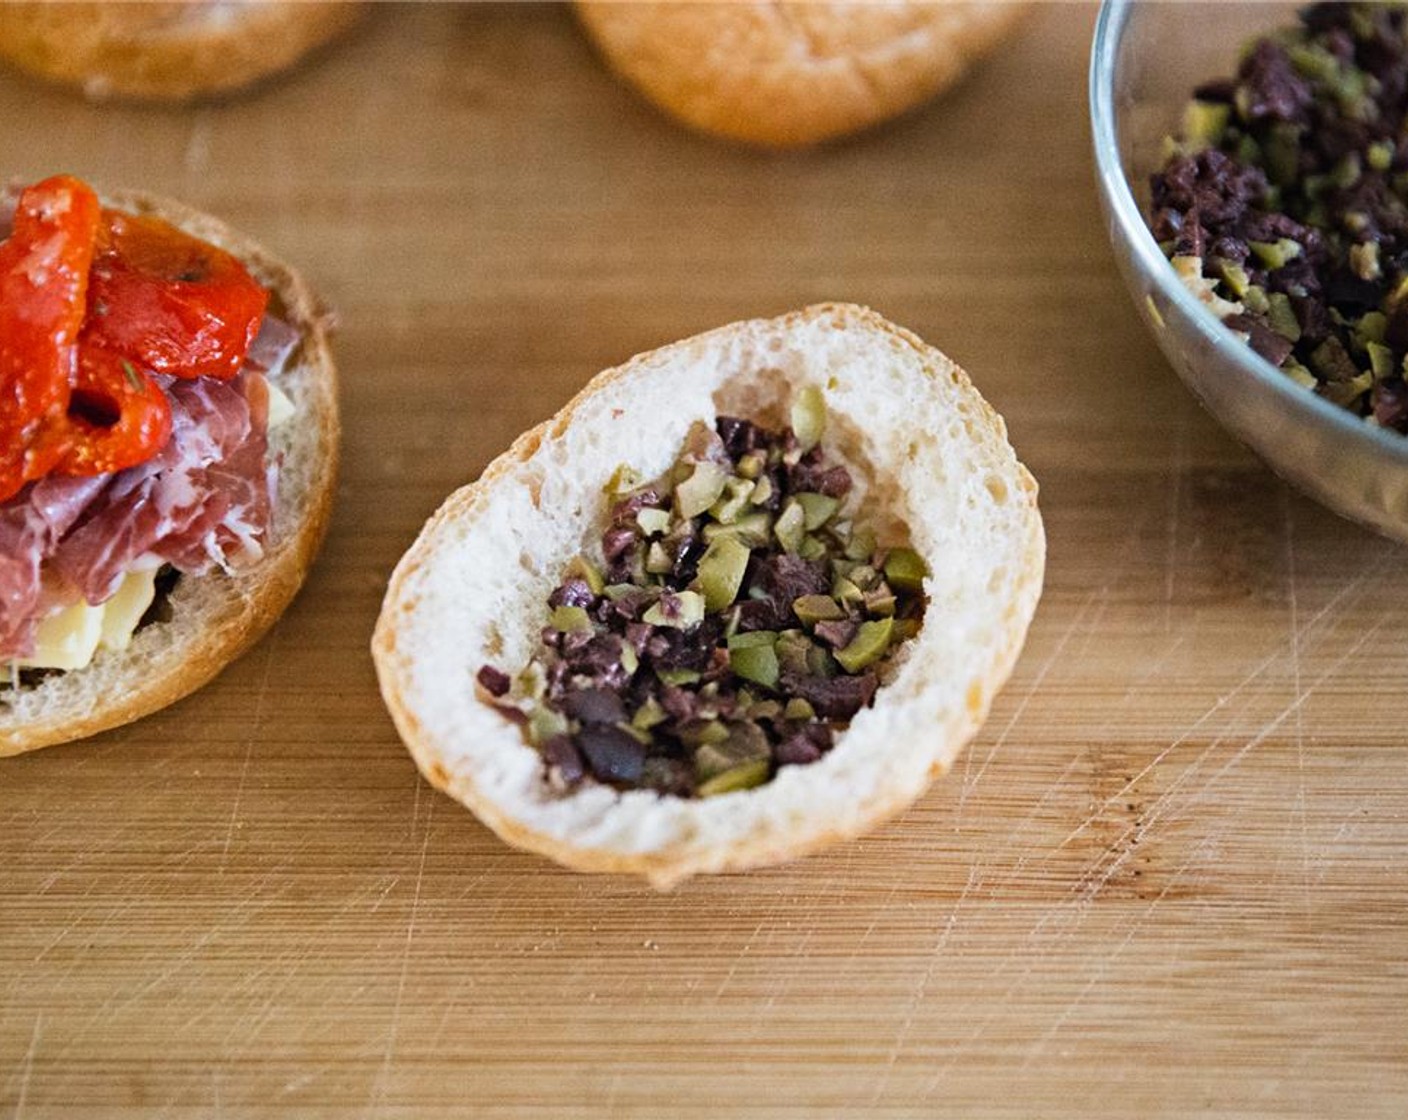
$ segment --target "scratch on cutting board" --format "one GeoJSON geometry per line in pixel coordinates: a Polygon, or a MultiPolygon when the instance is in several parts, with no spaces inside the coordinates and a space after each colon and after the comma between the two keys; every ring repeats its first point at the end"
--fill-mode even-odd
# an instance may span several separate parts
{"type": "Polygon", "coordinates": [[[1106,569],[1106,578],[1102,586],[1091,591],[1080,605],[1070,624],[1058,640],[1056,647],[1040,667],[1013,715],[988,753],[976,774],[972,774],[973,750],[965,752],[964,771],[954,823],[955,831],[960,827],[965,804],[977,782],[1008,737],[1031,700],[1040,689],[1052,667],[1059,661],[1077,630],[1083,630],[1081,652],[1098,631],[1098,624],[1107,610],[1111,591],[1119,586],[1130,567],[1130,557],[1145,530],[1142,521],[1130,527],[1118,555],[1110,557],[1106,569]],[[1093,618],[1086,620],[1087,612],[1097,601],[1100,605],[1093,618]]]}
{"type": "Polygon", "coordinates": [[[1176,586],[1177,558],[1183,486],[1187,465],[1185,423],[1180,413],[1180,421],[1174,435],[1173,462],[1173,484],[1170,490],[1169,508],[1166,520],[1166,534],[1164,606],[1164,631],[1169,634],[1173,630],[1172,611],[1176,586]]]}
{"type": "MultiPolygon", "coordinates": [[[[1167,884],[1148,904],[1141,915],[1132,922],[1128,933],[1112,953],[1100,963],[1099,970],[1065,1008],[1043,1038],[1036,1044],[1038,1049],[1055,1035],[1108,968],[1108,964],[1120,955],[1166,896],[1185,876],[1203,849],[1195,849],[1171,875],[1167,884]]],[[[953,1048],[945,1062],[935,1072],[921,1092],[925,1099],[938,1088],[954,1066],[987,1032],[1003,1009],[1010,1004],[1014,995],[1025,988],[1037,962],[1044,954],[1038,951],[1030,955],[1027,965],[1005,990],[990,1012],[978,1023],[965,1039],[953,1048]]],[[[1088,906],[1088,899],[1078,898],[1045,914],[1030,931],[1024,942],[1032,944],[1048,924],[1060,919],[1070,926],[1066,932],[1057,936],[1057,940],[1073,935],[1088,906]]],[[[1018,958],[1021,949],[1008,954],[1005,960],[1009,962],[1018,958]]]]}
{"type": "Polygon", "coordinates": [[[734,958],[730,967],[720,983],[714,994],[713,1001],[717,1003],[734,978],[744,958],[751,948],[758,935],[765,926],[771,926],[775,913],[771,908],[756,925],[734,958]]]}
{"type": "MultiPolygon", "coordinates": [[[[1086,598],[1048,656],[1042,662],[1009,719],[997,737],[977,771],[971,778],[965,773],[954,818],[956,831],[960,824],[966,800],[1025,712],[1031,700],[1040,689],[1052,667],[1060,660],[1071,639],[1082,626],[1089,608],[1101,597],[1101,591],[1092,591],[1086,598]]],[[[1093,630],[1106,609],[1103,601],[1088,629],[1093,630]]],[[[970,749],[966,756],[970,763],[973,753],[970,749]]]]}
{"type": "MultiPolygon", "coordinates": [[[[1018,948],[1006,957],[1009,963],[1026,954],[1029,961],[992,1010],[956,1049],[927,1085],[925,1095],[937,1088],[958,1058],[980,1039],[1030,975],[1039,959],[1057,942],[1041,944],[1042,936],[1053,924],[1069,927],[1056,935],[1057,941],[1073,935],[1089,907],[1133,850],[1117,841],[1069,888],[1064,899],[1039,919],[1018,948]]],[[[1248,754],[1299,713],[1305,704],[1326,682],[1338,674],[1388,622],[1381,619],[1358,636],[1354,643],[1313,679],[1307,688],[1302,681],[1290,703],[1233,753],[1231,757],[1184,799],[1175,799],[1178,789],[1194,778],[1203,764],[1227,737],[1220,734],[1147,809],[1140,824],[1126,831],[1126,836],[1146,833],[1177,804],[1183,810],[1204,800],[1223,777],[1239,765],[1248,754]]],[[[1206,843],[1194,849],[1144,910],[1110,959],[1116,957],[1132,940],[1173,887],[1183,880],[1199,856],[1207,853],[1206,843]]],[[[1057,1018],[1037,1048],[1056,1035],[1103,973],[1098,973],[1057,1018]]],[[[1175,742],[1183,741],[1230,698],[1225,697],[1175,742]]],[[[1274,656],[1245,678],[1237,692],[1263,673],[1274,656]]],[[[1362,584],[1371,574],[1369,570],[1355,580],[1355,586],[1362,584]]],[[[1317,613],[1312,625],[1326,615],[1329,607],[1317,613]]],[[[1099,816],[1098,810],[1082,827],[1086,827],[1099,816]]],[[[1302,638],[1310,626],[1296,631],[1302,638]]],[[[1277,656],[1283,656],[1287,649],[1283,645],[1277,656]]]]}
{"type": "MultiPolygon", "coordinates": [[[[1292,649],[1293,687],[1298,698],[1301,694],[1301,633],[1299,623],[1298,596],[1293,509],[1289,495],[1289,488],[1282,487],[1282,510],[1285,529],[1285,558],[1288,598],[1288,619],[1292,649]]],[[[1298,786],[1295,808],[1300,834],[1302,861],[1302,913],[1308,917],[1311,909],[1311,863],[1305,770],[1304,720],[1302,711],[1298,708],[1296,712],[1294,734],[1297,753],[1297,774],[1298,786]]]]}
{"type": "MultiPolygon", "coordinates": [[[[287,979],[299,973],[316,939],[310,939],[284,950],[257,969],[244,973],[239,980],[226,994],[225,1007],[208,1004],[201,1006],[180,1025],[177,1035],[184,1035],[208,1018],[220,1018],[234,1001],[261,988],[269,993],[258,1013],[249,1018],[241,1018],[234,1021],[221,1041],[221,1052],[251,1050],[259,1046],[258,1035],[267,1021],[280,1010],[282,985],[264,983],[265,979],[281,976],[287,979]]],[[[374,882],[360,888],[345,899],[328,917],[328,925],[335,926],[339,917],[364,904],[368,896],[382,889],[380,882],[374,882]]],[[[341,986],[334,984],[327,989],[341,998],[347,994],[341,986]]],[[[309,1008],[327,1006],[329,999],[320,1004],[308,1004],[309,1008]]]]}
{"type": "Polygon", "coordinates": [[[873,1107],[883,1099],[904,1046],[912,1030],[918,1011],[926,996],[929,985],[938,968],[946,946],[957,921],[958,911],[977,879],[976,868],[972,868],[962,893],[952,908],[942,931],[929,954],[929,962],[912,992],[905,1009],[904,1017],[887,1053],[884,1069],[869,1102],[873,1107]]]}
{"type": "MultiPolygon", "coordinates": [[[[1215,715],[1261,678],[1273,666],[1291,651],[1291,643],[1287,641],[1279,644],[1228,692],[1221,696],[1113,794],[1099,805],[1056,846],[1058,850],[1073,842],[1115,805],[1125,800],[1131,790],[1206,724],[1215,715]]],[[[1296,648],[1303,651],[1305,638],[1318,630],[1322,624],[1332,619],[1332,612],[1387,567],[1397,554],[1392,552],[1385,552],[1336,592],[1334,596],[1305,623],[1298,628],[1296,648]]],[[[1332,666],[1330,672],[1338,669],[1344,662],[1343,657],[1332,666]]],[[[1355,651],[1362,645],[1366,635],[1356,644],[1355,651]]],[[[1324,682],[1324,673],[1318,680],[1324,682]]]]}
{"type": "MultiPolygon", "coordinates": [[[[427,809],[410,913],[408,918],[397,987],[388,1034],[381,1065],[368,1105],[367,1116],[373,1116],[385,1099],[396,1046],[412,947],[415,933],[435,802],[432,798],[427,809]]],[[[417,774],[415,781],[415,797],[412,816],[413,821],[418,819],[422,782],[417,774]]]]}
{"type": "Polygon", "coordinates": [[[236,790],[232,802],[230,817],[217,872],[223,873],[227,867],[229,852],[234,835],[255,743],[262,728],[273,662],[280,632],[275,627],[275,632],[268,637],[266,652],[256,699],[252,727],[245,745],[245,753],[236,790]]]}
{"type": "MultiPolygon", "coordinates": [[[[1049,1043],[1061,1030],[1095,987],[1108,973],[1111,966],[1132,942],[1139,931],[1149,920],[1158,906],[1187,873],[1193,862],[1201,853],[1201,849],[1194,849],[1183,862],[1170,876],[1163,888],[1131,923],[1125,936],[1109,953],[1099,957],[1095,972],[1081,989],[1068,1003],[1028,1053],[1020,1069],[1027,1070],[1049,1043]]],[[[1179,948],[1176,943],[1171,946],[1165,944],[1167,962],[1178,959],[1179,948]]]]}
{"type": "Polygon", "coordinates": [[[1193,780],[1209,757],[1228,740],[1226,735],[1218,735],[1179,774],[1169,787],[1150,803],[1138,824],[1127,827],[1067,891],[1067,899],[1086,905],[1101,893],[1130,856],[1133,847],[1127,842],[1147,834],[1175,807],[1185,810],[1205,799],[1212,789],[1250,753],[1297,713],[1325,682],[1337,673],[1385,625],[1386,619],[1381,619],[1358,637],[1353,645],[1318,675],[1310,687],[1300,690],[1290,704],[1235,751],[1228,761],[1185,798],[1179,800],[1177,796],[1184,785],[1193,780]]]}
{"type": "Polygon", "coordinates": [[[19,1070],[19,1085],[13,1120],[20,1120],[24,1111],[34,1060],[42,1032],[43,1016],[40,1012],[36,1017],[32,1031],[31,1038],[19,1070]]]}

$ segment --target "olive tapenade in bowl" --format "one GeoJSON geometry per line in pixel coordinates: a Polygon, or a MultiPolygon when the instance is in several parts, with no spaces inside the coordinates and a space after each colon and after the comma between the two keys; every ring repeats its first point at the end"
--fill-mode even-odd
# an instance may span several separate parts
{"type": "Polygon", "coordinates": [[[393,574],[373,645],[383,695],[406,743],[429,781],[463,802],[506,840],[582,870],[633,872],[663,888],[695,873],[747,868],[791,858],[864,831],[909,805],[972,736],[1017,657],[1040,591],[1045,547],[1032,479],[1007,444],[1004,425],[956,366],[917,339],[863,308],[828,304],[774,320],[742,322],[643,355],[594,379],[559,415],[527,434],[434,516],[393,574]]]}
{"type": "Polygon", "coordinates": [[[1401,141],[1408,96],[1404,13],[1383,5],[1143,4],[1108,2],[1100,12],[1092,56],[1090,99],[1099,182],[1116,256],[1140,314],[1180,376],[1210,411],[1284,477],[1342,514],[1400,539],[1408,539],[1408,232],[1408,146],[1401,141]]]}

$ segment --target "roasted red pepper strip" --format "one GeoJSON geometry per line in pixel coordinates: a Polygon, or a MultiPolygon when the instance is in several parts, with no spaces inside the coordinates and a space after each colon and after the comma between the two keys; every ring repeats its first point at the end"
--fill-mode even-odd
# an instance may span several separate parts
{"type": "Polygon", "coordinates": [[[172,420],[170,402],[159,386],[122,356],[91,344],[85,336],[79,347],[78,370],[66,421],[72,436],[67,453],[55,468],[58,474],[87,475],[118,471],[147,461],[164,447],[171,434],[172,420]]]}
{"type": "Polygon", "coordinates": [[[154,218],[104,211],[105,226],[93,264],[88,299],[88,334],[95,345],[123,356],[139,368],[183,378],[207,376],[227,381],[238,373],[260,325],[269,295],[234,256],[154,218]]]}
{"type": "Polygon", "coordinates": [[[77,362],[76,343],[85,313],[85,294],[101,214],[95,193],[84,184],[68,176],[56,176],[29,187],[20,196],[10,237],[0,245],[0,501],[10,498],[27,482],[45,476],[66,453],[67,433],[64,422],[77,362]]]}

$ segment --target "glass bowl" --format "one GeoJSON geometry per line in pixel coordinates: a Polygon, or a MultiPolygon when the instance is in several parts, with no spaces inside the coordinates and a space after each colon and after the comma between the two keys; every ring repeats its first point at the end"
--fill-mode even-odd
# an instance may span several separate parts
{"type": "Polygon", "coordinates": [[[1335,511],[1398,540],[1408,541],[1408,437],[1373,426],[1293,382],[1233,334],[1183,286],[1146,225],[1149,174],[1158,166],[1161,138],[1176,126],[1196,84],[1234,72],[1241,44],[1256,34],[1295,21],[1294,4],[1160,3],[1106,0],[1098,16],[1092,51],[1089,92],[1094,149],[1101,198],[1117,262],[1138,311],[1176,372],[1210,413],[1286,480],[1335,511]]]}

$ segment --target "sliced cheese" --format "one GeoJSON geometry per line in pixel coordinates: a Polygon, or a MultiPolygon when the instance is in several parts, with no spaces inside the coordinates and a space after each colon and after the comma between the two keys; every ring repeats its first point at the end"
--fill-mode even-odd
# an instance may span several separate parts
{"type": "Polygon", "coordinates": [[[272,381],[268,381],[268,416],[267,425],[269,429],[277,428],[293,417],[296,411],[296,406],[284,391],[272,381]]]}
{"type": "Polygon", "coordinates": [[[74,604],[44,618],[38,625],[34,653],[29,657],[17,659],[15,664],[24,668],[46,668],[72,670],[83,668],[90,663],[102,636],[102,628],[105,606],[93,607],[80,600],[74,604]]]}
{"type": "Polygon", "coordinates": [[[20,668],[45,668],[71,671],[86,667],[100,647],[119,651],[126,649],[138,624],[155,597],[155,568],[128,573],[114,595],[102,605],[92,606],[81,600],[43,619],[37,628],[35,650],[31,656],[14,660],[13,665],[20,668]]]}
{"type": "Polygon", "coordinates": [[[117,651],[125,650],[129,644],[138,624],[155,598],[155,584],[156,568],[141,571],[129,572],[114,596],[103,605],[102,631],[100,644],[105,648],[117,651]]]}

